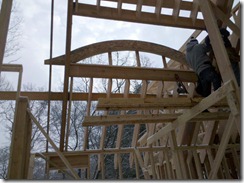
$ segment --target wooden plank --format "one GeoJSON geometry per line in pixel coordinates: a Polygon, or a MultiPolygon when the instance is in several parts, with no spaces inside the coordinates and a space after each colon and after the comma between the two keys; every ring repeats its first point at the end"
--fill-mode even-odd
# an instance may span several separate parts
{"type": "Polygon", "coordinates": [[[11,142],[10,149],[10,154],[8,172],[7,176],[9,180],[15,179],[28,179],[29,165],[31,146],[31,138],[32,124],[30,119],[26,111],[29,104],[28,103],[28,98],[24,97],[20,97],[16,102],[16,108],[14,116],[14,121],[13,125],[11,142]]]}
{"type": "MultiPolygon", "coordinates": [[[[193,107],[198,104],[204,99],[202,98],[176,98],[171,97],[167,98],[159,98],[161,99],[153,98],[132,98],[128,99],[118,98],[108,99],[102,98],[98,100],[97,109],[98,110],[119,110],[128,109],[126,110],[133,109],[170,109],[175,108],[184,109],[193,107]]],[[[228,105],[226,100],[222,100],[212,105],[215,107],[227,107],[228,105]]]]}
{"type": "MultiPolygon", "coordinates": [[[[177,113],[173,114],[159,114],[139,115],[121,115],[109,116],[111,115],[103,116],[94,116],[88,117],[90,116],[85,116],[85,118],[82,124],[82,126],[90,126],[111,125],[118,125],[139,124],[145,124],[145,123],[149,124],[160,123],[164,122],[169,123],[174,121],[183,113],[177,113]]],[[[223,112],[215,112],[211,113],[203,113],[199,114],[190,120],[189,122],[193,122],[211,120],[221,120],[228,119],[229,115],[229,113],[223,112]]],[[[143,138],[137,141],[141,143],[139,144],[144,144],[143,142],[145,138],[143,138]]]]}
{"type": "MultiPolygon", "coordinates": [[[[120,148],[121,146],[123,134],[124,126],[124,124],[119,124],[118,127],[117,137],[116,144],[116,148],[120,148]]],[[[124,94],[124,98],[128,98],[129,91],[130,87],[130,81],[128,80],[125,81],[124,94]]],[[[118,159],[118,155],[116,153],[114,156],[114,168],[117,169],[118,165],[118,163],[120,163],[118,159]]],[[[120,111],[121,115],[126,115],[126,111],[121,111],[121,113],[120,111]]],[[[84,124],[84,121],[83,122],[84,124]]]]}
{"type": "Polygon", "coordinates": [[[203,111],[211,106],[215,103],[225,98],[228,93],[234,90],[234,88],[231,81],[224,84],[224,85],[207,97],[202,100],[202,101],[186,112],[180,116],[173,122],[160,130],[152,136],[149,137],[147,141],[148,141],[148,144],[152,144],[152,143],[171,131],[182,125],[183,125],[188,121],[195,117],[195,116],[199,114],[203,111]]]}
{"type": "MultiPolygon", "coordinates": [[[[181,6],[180,8],[184,10],[186,10],[190,11],[192,7],[192,3],[191,2],[183,1],[182,0],[181,6]]],[[[167,8],[173,9],[174,7],[174,1],[170,0],[163,0],[163,2],[162,7],[167,8]]],[[[156,4],[158,0],[143,0],[143,5],[148,6],[154,7],[156,4]]],[[[132,4],[136,5],[138,1],[136,0],[123,0],[123,3],[132,4]]],[[[112,2],[116,2],[119,0],[105,0],[108,1],[112,2]]]]}
{"type": "Polygon", "coordinates": [[[179,19],[180,8],[181,0],[174,0],[174,5],[173,12],[172,16],[173,16],[175,21],[177,21],[178,17],[179,19]]]}
{"type": "MultiPolygon", "coordinates": [[[[218,128],[218,123],[217,121],[213,123],[209,121],[208,120],[205,124],[207,125],[205,126],[206,128],[204,137],[202,141],[202,144],[206,144],[209,145],[213,143],[213,140],[216,134],[216,132],[218,128]]],[[[205,163],[204,162],[206,156],[207,150],[201,150],[200,153],[200,157],[201,163],[205,163]]]]}
{"type": "Polygon", "coordinates": [[[194,24],[197,18],[199,8],[198,1],[197,0],[193,0],[192,4],[193,2],[193,6],[190,14],[190,18],[192,19],[193,23],[194,24]]]}
{"type": "MultiPolygon", "coordinates": [[[[21,91],[20,94],[20,96],[25,96],[29,98],[29,100],[48,100],[48,92],[44,92],[28,91],[21,91]]],[[[0,91],[0,100],[15,100],[17,92],[13,91],[0,91]]],[[[81,93],[73,92],[72,95],[72,101],[87,101],[89,96],[89,93],[81,93]]],[[[63,93],[61,92],[51,92],[51,95],[50,100],[55,101],[62,100],[63,98],[63,93]]],[[[106,98],[107,93],[92,93],[91,98],[92,101],[96,101],[100,98],[106,98]]],[[[111,100],[113,98],[122,98],[124,94],[120,93],[111,93],[110,96],[111,100]]],[[[140,98],[140,94],[130,94],[129,93],[128,98],[140,98]]],[[[148,94],[144,97],[149,98],[154,98],[157,96],[153,94],[148,94]]],[[[69,92],[68,94],[70,99],[70,97],[71,93],[69,92]]]]}
{"type": "Polygon", "coordinates": [[[218,171],[219,169],[220,164],[224,155],[225,151],[227,147],[228,142],[230,138],[234,124],[234,120],[235,120],[233,115],[231,114],[227,123],[224,133],[225,134],[222,138],[220,144],[220,146],[218,150],[213,163],[213,167],[210,172],[209,179],[215,179],[218,171]]]}
{"type": "Polygon", "coordinates": [[[140,166],[144,175],[145,180],[146,179],[150,179],[150,176],[147,169],[144,167],[144,163],[139,151],[137,148],[134,148],[134,152],[140,166]]]}
{"type": "Polygon", "coordinates": [[[184,178],[183,175],[184,177],[182,170],[182,166],[179,155],[177,148],[176,150],[177,145],[176,136],[174,131],[171,131],[169,135],[170,143],[170,147],[172,151],[172,160],[175,166],[176,170],[176,177],[177,175],[176,179],[178,179],[182,180],[184,178]]]}
{"type": "Polygon", "coordinates": [[[35,154],[32,154],[30,155],[29,166],[27,179],[29,180],[32,180],[33,178],[34,163],[35,159],[35,154]]]}
{"type": "Polygon", "coordinates": [[[178,74],[179,78],[184,82],[195,82],[197,81],[197,77],[194,71],[186,71],[169,69],[149,68],[138,68],[134,67],[116,66],[97,65],[95,64],[71,64],[70,69],[70,77],[84,77],[103,78],[124,79],[146,80],[155,80],[162,81],[160,80],[169,81],[176,81],[175,76],[175,74],[178,74]]]}
{"type": "MultiPolygon", "coordinates": [[[[64,156],[70,164],[72,167],[73,168],[87,168],[89,165],[89,156],[87,155],[64,155],[64,156]]],[[[50,161],[56,165],[56,166],[53,165],[51,163],[49,166],[50,170],[57,170],[57,167],[55,167],[58,166],[58,168],[65,169],[67,168],[63,161],[62,160],[59,156],[50,156],[50,161]]]]}
{"type": "Polygon", "coordinates": [[[157,0],[156,2],[155,13],[157,18],[159,18],[161,13],[162,6],[163,0],[157,0]]]}
{"type": "Polygon", "coordinates": [[[2,64],[1,70],[0,71],[5,72],[22,72],[23,70],[23,66],[19,64],[2,64]]]}
{"type": "MultiPolygon", "coordinates": [[[[86,116],[90,116],[91,102],[92,95],[93,85],[93,78],[90,78],[89,88],[88,99],[87,98],[86,116]]],[[[89,149],[88,145],[88,141],[89,141],[88,137],[89,137],[88,127],[84,127],[84,137],[83,144],[83,148],[85,151],[88,147],[89,149]]]]}
{"type": "MultiPolygon", "coordinates": [[[[167,57],[185,65],[187,65],[186,59],[184,54],[182,52],[163,45],[157,44],[150,42],[143,41],[125,40],[111,40],[113,41],[108,41],[100,42],[81,47],[71,51],[70,57],[71,63],[76,63],[87,58],[101,54],[105,53],[123,51],[138,51],[145,52],[167,57]]],[[[65,55],[64,55],[53,58],[45,60],[45,64],[49,64],[52,63],[52,65],[65,65],[65,55]]]]}
{"type": "Polygon", "coordinates": [[[117,7],[118,11],[118,15],[121,16],[122,2],[122,0],[118,0],[117,7]]]}
{"type": "Polygon", "coordinates": [[[196,150],[193,150],[193,154],[194,160],[196,167],[198,178],[199,179],[203,179],[203,172],[201,166],[199,155],[197,154],[196,150]]]}
{"type": "MultiPolygon", "coordinates": [[[[133,135],[131,145],[131,147],[136,147],[137,145],[138,138],[139,134],[140,126],[139,124],[136,124],[134,127],[133,135]]],[[[148,81],[143,80],[142,83],[141,89],[140,98],[145,98],[147,90],[148,83],[146,82],[148,81]]],[[[130,153],[130,158],[129,160],[130,164],[131,169],[133,165],[134,154],[132,153],[130,153]]],[[[142,114],[142,110],[138,110],[137,112],[137,116],[138,115],[142,114]]],[[[137,62],[139,65],[136,66],[140,67],[140,61],[137,62]]],[[[139,53],[137,58],[140,59],[139,57],[139,53]]]]}
{"type": "Polygon", "coordinates": [[[9,25],[11,12],[12,6],[12,4],[13,0],[3,0],[1,4],[0,19],[0,33],[1,31],[0,38],[0,73],[1,73],[3,61],[4,55],[7,39],[9,25]]]}
{"type": "MultiPolygon", "coordinates": [[[[203,20],[199,19],[196,20],[195,25],[193,25],[191,20],[190,18],[180,17],[177,18],[177,21],[175,21],[175,17],[171,16],[164,15],[160,15],[159,19],[155,19],[155,15],[151,13],[141,12],[140,18],[139,19],[136,15],[136,11],[127,10],[121,9],[122,12],[120,16],[118,16],[117,9],[108,7],[100,7],[100,11],[98,12],[95,5],[91,5],[79,3],[78,6],[79,11],[73,12],[74,15],[90,17],[108,19],[124,21],[132,22],[137,23],[142,23],[147,24],[158,25],[176,27],[194,29],[204,29],[204,25],[203,20]]],[[[176,7],[179,7],[178,3],[176,7]]]]}
{"type": "MultiPolygon", "coordinates": [[[[67,116],[68,120],[67,118],[66,132],[65,147],[65,151],[67,151],[68,147],[69,140],[70,130],[70,124],[71,116],[70,118],[71,114],[72,102],[73,86],[73,78],[71,78],[70,87],[69,85],[70,89],[70,95],[69,99],[68,103],[69,101],[68,112],[68,118],[67,116]]],[[[50,111],[49,114],[50,116],[50,111]]],[[[47,146],[48,148],[48,143],[47,146]]]]}
{"type": "Polygon", "coordinates": [[[66,125],[67,115],[68,92],[69,82],[70,64],[70,56],[71,44],[72,26],[72,16],[73,0],[68,0],[67,3],[67,18],[66,35],[66,39],[65,58],[65,62],[64,77],[63,94],[62,113],[61,124],[60,137],[60,141],[59,145],[60,151],[64,151],[64,144],[66,125]]]}
{"type": "MultiPolygon", "coordinates": [[[[128,148],[123,148],[119,149],[113,148],[95,149],[88,149],[85,151],[77,151],[61,152],[65,155],[70,154],[87,155],[85,154],[93,155],[102,154],[100,153],[107,154],[116,154],[116,153],[120,154],[133,153],[134,149],[134,147],[126,147],[128,148]]],[[[197,145],[195,146],[178,146],[177,149],[182,151],[191,150],[210,149],[218,149],[219,147],[219,145],[197,145]]],[[[151,152],[166,151],[164,152],[170,151],[170,148],[167,146],[154,146],[150,147],[137,147],[137,149],[141,152],[151,152]]],[[[228,143],[227,148],[236,148],[236,152],[238,150],[239,152],[240,148],[240,144],[229,144],[228,143]]],[[[42,154],[46,156],[52,156],[52,155],[56,156],[58,154],[55,152],[50,152],[46,153],[46,152],[42,154]]],[[[37,152],[36,156],[39,156],[37,152]]]]}
{"type": "Polygon", "coordinates": [[[138,0],[136,10],[136,17],[140,19],[141,18],[141,14],[142,8],[143,0],[138,0]]]}

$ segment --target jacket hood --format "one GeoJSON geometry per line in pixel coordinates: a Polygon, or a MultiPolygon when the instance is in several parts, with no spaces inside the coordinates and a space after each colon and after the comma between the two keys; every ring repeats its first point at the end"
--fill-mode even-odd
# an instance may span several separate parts
{"type": "Polygon", "coordinates": [[[187,52],[191,50],[197,43],[198,45],[198,42],[199,41],[196,40],[188,42],[186,46],[186,50],[187,52]]]}

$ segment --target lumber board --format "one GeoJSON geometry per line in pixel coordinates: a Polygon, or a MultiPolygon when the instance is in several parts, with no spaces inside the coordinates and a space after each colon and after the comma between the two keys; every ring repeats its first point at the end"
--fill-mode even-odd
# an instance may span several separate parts
{"type": "MultiPolygon", "coordinates": [[[[71,51],[70,56],[70,62],[72,63],[76,63],[90,57],[101,54],[110,52],[127,51],[132,51],[145,52],[154,54],[167,57],[185,65],[187,65],[185,54],[180,51],[171,48],[166,46],[150,42],[143,41],[127,40],[113,40],[109,41],[99,42],[75,49],[75,50],[71,51]]],[[[45,64],[60,65],[64,65],[65,63],[65,55],[63,55],[50,59],[48,59],[44,61],[45,64]]]]}
{"type": "MultiPolygon", "coordinates": [[[[120,154],[133,153],[134,151],[134,147],[128,147],[124,148],[124,147],[119,149],[115,148],[94,149],[87,149],[86,151],[80,150],[82,151],[74,151],[62,152],[63,155],[74,154],[82,155],[86,155],[107,154],[116,154],[116,153],[120,154]]],[[[204,145],[200,144],[202,145],[190,146],[177,146],[176,149],[184,151],[188,150],[192,150],[211,149],[218,149],[219,147],[220,146],[215,144],[211,145],[204,145]]],[[[170,147],[166,146],[153,146],[151,147],[135,147],[141,152],[156,152],[163,151],[165,152],[170,151],[170,147]]],[[[229,144],[228,143],[227,148],[235,148],[236,151],[239,151],[241,146],[239,145],[241,144],[238,143],[234,144],[229,144]]],[[[43,152],[42,154],[45,156],[56,156],[57,154],[57,152],[43,152]]],[[[36,157],[39,157],[38,153],[37,152],[36,157]]]]}
{"type": "Polygon", "coordinates": [[[178,17],[176,22],[174,16],[165,15],[161,14],[159,17],[159,19],[155,19],[155,13],[141,12],[139,18],[137,15],[137,11],[128,10],[122,9],[119,17],[118,12],[119,11],[115,8],[105,7],[100,7],[99,11],[97,11],[97,7],[95,5],[91,5],[80,3],[78,5],[78,11],[73,10],[73,15],[90,17],[106,19],[114,20],[131,22],[136,23],[142,23],[146,24],[157,25],[175,27],[185,28],[192,29],[204,29],[204,24],[203,20],[199,19],[196,20],[194,26],[190,18],[180,17],[178,17]]]}
{"type": "MultiPolygon", "coordinates": [[[[20,94],[20,96],[24,96],[28,97],[29,100],[46,100],[50,99],[48,97],[49,93],[48,92],[30,91],[21,91],[20,94]]],[[[16,92],[14,91],[0,91],[0,100],[15,100],[16,98],[16,92]]],[[[75,92],[73,93],[72,94],[72,101],[87,101],[89,96],[89,93],[81,93],[75,92]]],[[[53,101],[61,101],[63,98],[63,93],[61,92],[51,92],[50,100],[53,101]]],[[[92,101],[96,101],[100,98],[106,98],[107,93],[92,93],[91,98],[92,101]]],[[[122,98],[124,94],[120,93],[111,93],[110,96],[111,99],[116,98],[122,98]]],[[[130,94],[129,93],[128,98],[139,98],[140,96],[140,94],[130,94]]],[[[153,94],[148,94],[144,97],[149,98],[154,98],[157,96],[153,94]]],[[[70,96],[71,94],[69,91],[68,95],[69,97],[68,98],[70,101],[70,96]]]]}
{"type": "MultiPolygon", "coordinates": [[[[159,123],[170,123],[176,120],[183,113],[177,113],[173,114],[159,114],[139,115],[120,115],[116,116],[112,115],[104,116],[85,116],[85,118],[82,124],[82,126],[94,126],[107,125],[105,126],[114,125],[118,125],[139,124],[143,124],[148,123],[146,124],[159,123]]],[[[190,120],[191,121],[193,122],[211,120],[223,120],[228,119],[230,113],[226,112],[214,112],[212,113],[203,113],[199,114],[190,120]]]]}
{"type": "Polygon", "coordinates": [[[2,64],[1,71],[4,72],[22,72],[23,70],[23,66],[20,64],[2,64]]]}
{"type": "Polygon", "coordinates": [[[65,59],[64,78],[63,83],[64,81],[63,88],[63,93],[62,112],[61,124],[60,137],[59,147],[60,151],[64,151],[65,135],[66,126],[67,120],[67,116],[68,98],[69,78],[70,68],[70,54],[71,46],[72,28],[72,5],[73,1],[72,0],[68,0],[67,3],[67,17],[66,36],[66,40],[65,55],[65,59]]]}
{"type": "Polygon", "coordinates": [[[111,66],[92,64],[71,64],[70,68],[70,72],[69,76],[72,77],[84,77],[103,78],[124,79],[146,80],[171,81],[176,81],[175,76],[175,74],[178,74],[179,78],[184,82],[195,82],[197,81],[197,77],[194,71],[187,71],[170,69],[148,68],[141,68],[125,66],[111,66]]]}
{"type": "Polygon", "coordinates": [[[5,49],[7,40],[9,25],[10,20],[11,12],[13,1],[14,0],[5,0],[1,1],[0,21],[0,33],[1,31],[0,38],[0,73],[1,73],[3,61],[5,49]]]}
{"type": "Polygon", "coordinates": [[[10,149],[10,156],[8,168],[8,174],[7,176],[9,180],[24,179],[28,179],[29,163],[31,147],[31,136],[32,124],[30,119],[26,111],[27,107],[28,109],[29,103],[28,98],[24,97],[20,97],[17,101],[12,132],[11,144],[10,149]]]}
{"type": "MultiPolygon", "coordinates": [[[[174,8],[174,1],[170,0],[161,0],[162,2],[162,7],[172,9],[174,8]]],[[[192,8],[192,3],[187,1],[182,1],[180,5],[180,9],[185,10],[191,10],[192,8]]],[[[158,1],[159,0],[143,0],[143,4],[142,5],[148,6],[152,6],[152,7],[156,6],[156,5],[158,1]]],[[[133,4],[135,5],[137,4],[137,0],[123,0],[123,3],[129,4],[133,4]]],[[[116,2],[119,0],[103,0],[105,1],[112,2],[116,2]]]]}
{"type": "Polygon", "coordinates": [[[228,121],[224,131],[224,137],[222,137],[220,144],[220,146],[218,150],[215,158],[213,162],[213,167],[210,172],[209,177],[211,179],[216,179],[216,176],[219,169],[219,167],[223,158],[225,151],[227,147],[228,142],[230,138],[234,124],[235,116],[234,116],[231,114],[228,121]]]}
{"type": "MultiPolygon", "coordinates": [[[[73,168],[87,168],[89,165],[89,156],[87,155],[81,155],[75,154],[73,155],[64,155],[64,157],[65,157],[72,167],[73,168]]],[[[63,162],[60,158],[59,156],[51,156],[48,158],[50,158],[49,160],[56,165],[57,166],[55,166],[51,164],[49,166],[50,170],[57,170],[57,167],[63,169],[67,169],[66,165],[63,162]]]]}
{"type": "MultiPolygon", "coordinates": [[[[126,110],[133,109],[143,108],[152,109],[159,108],[163,109],[178,108],[184,109],[185,108],[190,108],[196,105],[201,102],[204,98],[179,98],[181,97],[175,98],[172,97],[168,98],[132,98],[128,99],[118,98],[108,99],[102,98],[98,99],[97,110],[117,110],[128,109],[126,110]]],[[[215,107],[227,107],[228,105],[227,101],[226,100],[222,100],[212,105],[215,107]]]]}

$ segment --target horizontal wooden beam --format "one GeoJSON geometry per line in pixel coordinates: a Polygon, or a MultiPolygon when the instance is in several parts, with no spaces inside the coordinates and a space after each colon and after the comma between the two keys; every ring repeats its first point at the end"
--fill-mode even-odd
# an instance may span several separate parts
{"type": "MultiPolygon", "coordinates": [[[[24,92],[24,91],[20,93],[20,96],[24,96],[28,97],[29,100],[49,100],[49,93],[47,92],[24,92]]],[[[0,91],[0,100],[16,100],[16,92],[12,91],[0,91]]],[[[88,99],[89,93],[80,93],[74,92],[76,93],[72,93],[72,101],[87,101],[88,99]]],[[[62,101],[63,99],[63,93],[61,92],[51,92],[50,100],[53,101],[62,101]]],[[[91,95],[91,99],[92,101],[96,101],[100,98],[106,98],[107,94],[105,93],[92,93],[91,95]]],[[[110,99],[111,98],[122,98],[123,96],[123,94],[115,93],[111,93],[110,99]]],[[[130,94],[129,93],[128,98],[140,98],[140,94],[130,94]]],[[[155,98],[156,96],[157,95],[151,94],[147,94],[146,98],[155,98]]],[[[70,93],[67,94],[70,96],[70,93]]]]}
{"type": "Polygon", "coordinates": [[[130,67],[120,66],[109,66],[105,65],[87,64],[71,64],[70,69],[70,77],[83,77],[102,78],[123,79],[147,80],[169,81],[176,81],[175,76],[176,73],[182,81],[183,82],[196,82],[197,80],[197,75],[192,71],[175,70],[171,69],[147,68],[130,67]]]}
{"type": "MultiPolygon", "coordinates": [[[[128,99],[122,98],[117,98],[112,99],[102,98],[98,99],[97,110],[119,110],[128,109],[126,110],[133,109],[137,109],[141,108],[148,109],[148,108],[152,109],[156,109],[160,108],[162,109],[179,108],[183,109],[186,108],[190,108],[198,104],[202,99],[201,97],[197,98],[192,98],[180,97],[176,98],[171,97],[167,98],[132,98],[128,99]]],[[[225,99],[213,105],[215,107],[224,107],[228,106],[227,100],[225,99]]]]}
{"type": "Polygon", "coordinates": [[[78,6],[78,11],[75,11],[75,7],[73,13],[74,15],[91,17],[115,20],[125,21],[137,23],[151,24],[154,25],[168,26],[182,28],[195,29],[199,29],[203,30],[205,29],[205,25],[203,20],[201,19],[197,19],[193,25],[191,18],[183,17],[178,17],[176,22],[175,19],[172,15],[164,15],[162,14],[157,17],[160,17],[156,19],[157,15],[154,13],[142,12],[140,13],[140,17],[137,16],[137,12],[136,11],[121,9],[121,14],[119,15],[117,8],[103,7],[101,5],[98,12],[97,7],[98,6],[79,3],[78,6]]]}
{"type": "MultiPolygon", "coordinates": [[[[123,148],[113,148],[95,149],[87,149],[84,151],[76,151],[62,152],[64,156],[69,155],[89,155],[94,154],[92,155],[99,154],[122,154],[131,153],[134,151],[134,147],[129,147],[125,148],[121,147],[123,148]]],[[[180,146],[176,147],[176,150],[188,150],[207,149],[218,149],[219,147],[219,145],[197,145],[195,146],[180,146]]],[[[168,151],[172,150],[169,148],[171,147],[161,146],[153,146],[151,147],[137,147],[137,149],[141,152],[168,151]]],[[[57,156],[57,153],[55,152],[47,152],[49,153],[43,152],[42,155],[50,157],[53,156],[57,156]]],[[[240,148],[240,144],[228,144],[227,146],[228,148],[232,148],[234,147],[238,149],[240,148]]],[[[40,157],[39,153],[36,153],[36,157],[40,157]]]]}
{"type": "MultiPolygon", "coordinates": [[[[150,53],[166,57],[176,61],[184,65],[187,65],[185,54],[181,52],[166,46],[149,42],[142,41],[128,40],[111,40],[113,41],[108,41],[100,42],[88,45],[71,51],[70,56],[70,62],[72,63],[76,63],[90,57],[101,54],[110,52],[125,51],[138,51],[143,52],[150,53]]],[[[65,63],[65,55],[63,55],[54,58],[45,60],[45,64],[49,64],[51,63],[54,65],[64,65],[65,63]]]]}
{"type": "MultiPolygon", "coordinates": [[[[173,114],[161,114],[141,115],[121,115],[101,116],[86,116],[82,124],[82,126],[90,126],[113,125],[117,125],[124,124],[122,125],[135,124],[141,124],[148,123],[146,124],[153,123],[163,123],[172,122],[177,119],[178,115],[179,116],[183,114],[177,113],[173,114]]],[[[223,120],[228,119],[229,115],[229,113],[225,112],[216,112],[212,113],[208,112],[210,113],[202,113],[196,116],[189,121],[197,121],[216,120],[223,120]]]]}
{"type": "MultiPolygon", "coordinates": [[[[161,7],[172,9],[174,8],[174,1],[170,0],[162,0],[161,7]]],[[[188,10],[188,11],[192,9],[192,2],[182,1],[180,5],[180,9],[183,10],[188,10]]],[[[142,6],[143,5],[148,6],[152,6],[152,7],[156,6],[156,5],[158,1],[159,0],[143,0],[142,6]]],[[[123,3],[129,4],[133,4],[136,5],[138,1],[139,0],[123,0],[123,3]]],[[[118,0],[102,0],[105,1],[114,2],[118,2],[118,0]]]]}
{"type": "Polygon", "coordinates": [[[22,72],[23,70],[23,69],[22,65],[18,64],[2,64],[1,69],[1,71],[6,72],[22,72]]]}
{"type": "MultiPolygon", "coordinates": [[[[73,168],[88,168],[89,166],[89,157],[88,155],[84,155],[74,154],[70,155],[68,154],[69,155],[64,155],[65,157],[72,167],[73,168]]],[[[49,164],[50,171],[51,170],[56,170],[58,166],[58,168],[65,169],[66,167],[62,160],[61,159],[58,155],[54,156],[50,156],[48,161],[53,162],[49,164]],[[53,164],[54,162],[55,166],[53,164]]]]}

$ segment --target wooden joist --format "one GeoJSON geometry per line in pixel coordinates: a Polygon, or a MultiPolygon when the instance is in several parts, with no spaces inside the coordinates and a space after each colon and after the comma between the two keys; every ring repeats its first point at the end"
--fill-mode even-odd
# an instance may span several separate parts
{"type": "MultiPolygon", "coordinates": [[[[175,98],[171,97],[169,98],[132,98],[128,99],[120,98],[108,99],[102,98],[98,99],[97,110],[120,110],[125,109],[129,110],[134,109],[173,109],[171,108],[180,109],[191,108],[203,100],[203,98],[175,98]]],[[[213,104],[213,107],[227,107],[228,105],[226,100],[225,99],[213,104]]]]}
{"type": "MultiPolygon", "coordinates": [[[[118,11],[118,10],[114,8],[106,7],[101,7],[100,5],[99,11],[97,11],[97,7],[96,5],[92,5],[80,3],[78,5],[78,11],[75,11],[75,7],[73,13],[74,15],[91,17],[98,18],[117,20],[131,22],[138,23],[142,23],[156,25],[167,26],[184,28],[195,29],[204,29],[204,21],[200,19],[196,20],[194,26],[191,19],[191,18],[184,17],[180,17],[179,18],[178,13],[180,9],[180,4],[177,3],[177,7],[177,12],[176,10],[173,16],[160,14],[159,19],[155,19],[155,13],[151,13],[139,11],[139,7],[136,11],[122,9],[120,10],[121,12],[119,16],[118,11]],[[139,13],[140,16],[138,16],[138,11],[139,13]],[[176,20],[175,22],[176,18],[177,16],[177,22],[176,20]]],[[[173,4],[173,11],[175,6],[173,4]]],[[[176,1],[180,2],[180,0],[176,1]]]]}
{"type": "MultiPolygon", "coordinates": [[[[182,113],[175,114],[171,113],[173,114],[160,114],[140,115],[121,115],[115,116],[117,115],[97,116],[86,116],[82,124],[82,126],[93,126],[108,125],[106,126],[113,125],[120,125],[137,124],[141,124],[164,123],[168,123],[172,122],[178,118],[182,113]]],[[[209,120],[224,120],[228,119],[229,115],[229,113],[225,112],[216,112],[210,113],[202,113],[196,116],[188,122],[194,121],[193,122],[209,120]]]]}

